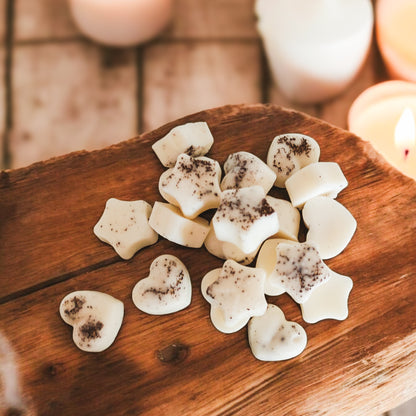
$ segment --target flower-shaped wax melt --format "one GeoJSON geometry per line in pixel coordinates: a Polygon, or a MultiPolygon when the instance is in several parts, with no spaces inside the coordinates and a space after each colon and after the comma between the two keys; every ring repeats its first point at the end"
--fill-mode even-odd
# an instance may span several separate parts
{"type": "Polygon", "coordinates": [[[202,218],[189,219],[184,217],[178,208],[170,204],[156,201],[149,219],[149,225],[160,235],[170,241],[187,247],[198,248],[202,246],[209,231],[209,225],[208,221],[202,218]]]}
{"type": "Polygon", "coordinates": [[[271,278],[279,283],[285,290],[297,303],[302,304],[310,297],[313,290],[331,277],[330,270],[323,262],[315,245],[311,243],[297,243],[293,242],[287,243],[282,242],[277,245],[276,250],[276,263],[271,278]]]}
{"type": "Polygon", "coordinates": [[[73,326],[73,340],[77,347],[84,351],[91,352],[100,352],[108,348],[114,341],[118,333],[121,326],[124,314],[124,306],[122,302],[107,294],[95,291],[84,290],[73,292],[64,297],[60,305],[59,310],[61,318],[68,324],[73,326]]]}
{"type": "Polygon", "coordinates": [[[276,178],[276,174],[269,167],[269,166],[256,156],[248,152],[242,151],[229,155],[224,165],[224,169],[225,175],[221,183],[221,190],[241,188],[256,185],[260,185],[264,190],[266,194],[272,187],[276,178]]]}
{"type": "Polygon", "coordinates": [[[220,202],[220,196],[221,192],[220,185],[221,169],[219,163],[207,157],[191,157],[185,154],[179,154],[174,168],[169,169],[160,175],[159,186],[159,190],[163,198],[173,205],[178,206],[181,210],[184,216],[191,219],[195,218],[202,212],[212,208],[217,208],[220,202]]]}
{"type": "Polygon", "coordinates": [[[348,316],[348,298],[354,283],[350,278],[331,271],[331,275],[330,279],[315,289],[311,294],[308,300],[301,304],[302,315],[304,320],[309,323],[315,323],[322,320],[327,319],[345,320],[348,316]]]}
{"type": "Polygon", "coordinates": [[[169,314],[183,309],[190,305],[192,294],[192,287],[189,273],[186,267],[176,256],[165,254],[156,258],[151,264],[150,269],[149,276],[139,281],[135,286],[132,293],[133,302],[137,308],[146,313],[156,315],[160,315],[169,314]]]}
{"type": "Polygon", "coordinates": [[[253,268],[241,265],[232,260],[227,260],[220,269],[215,269],[205,275],[201,283],[201,291],[203,296],[211,305],[211,310],[210,314],[213,325],[220,331],[226,333],[236,332],[247,324],[250,317],[262,315],[266,311],[267,305],[264,293],[264,288],[265,272],[261,269],[253,268]]]}
{"type": "Polygon", "coordinates": [[[287,321],[282,310],[275,305],[269,304],[264,315],[252,318],[248,325],[248,338],[250,347],[254,356],[258,359],[264,361],[281,361],[296,357],[305,349],[307,342],[307,336],[305,331],[298,323],[287,321]]]}
{"type": "Polygon", "coordinates": [[[130,259],[137,251],[146,246],[156,243],[158,239],[157,233],[149,226],[148,222],[152,209],[151,205],[142,200],[134,201],[125,201],[114,198],[110,198],[107,202],[103,213],[101,217],[94,228],[94,233],[100,240],[113,246],[118,255],[124,259],[130,259]]]}
{"type": "Polygon", "coordinates": [[[192,123],[188,123],[174,127],[168,134],[153,144],[152,148],[163,165],[167,167],[173,167],[175,164],[178,156],[182,153],[195,157],[205,155],[210,149],[214,141],[213,137],[206,122],[196,122],[192,123]]]}
{"type": "Polygon", "coordinates": [[[275,211],[266,200],[264,191],[262,187],[256,185],[249,187],[222,191],[221,202],[212,220],[216,236],[221,241],[229,242],[239,247],[242,252],[248,254],[257,249],[264,240],[278,231],[279,227],[278,217],[275,211]]]}
{"type": "Polygon", "coordinates": [[[317,142],[312,138],[306,135],[294,133],[280,135],[275,137],[270,145],[267,157],[267,164],[276,174],[275,185],[284,189],[286,180],[297,171],[311,163],[318,162],[320,155],[320,148],[317,142]]]}
{"type": "Polygon", "coordinates": [[[332,198],[326,197],[315,197],[306,202],[303,208],[302,213],[303,219],[306,226],[309,230],[306,237],[306,241],[313,241],[317,246],[319,252],[322,259],[328,259],[337,256],[346,248],[355,232],[357,226],[357,222],[350,212],[341,204],[332,198]]]}

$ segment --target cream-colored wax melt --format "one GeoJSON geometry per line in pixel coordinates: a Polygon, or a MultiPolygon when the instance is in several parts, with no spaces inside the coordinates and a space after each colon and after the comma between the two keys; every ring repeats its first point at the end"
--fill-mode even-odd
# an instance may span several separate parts
{"type": "Polygon", "coordinates": [[[282,243],[291,244],[296,244],[293,241],[285,239],[277,239],[273,238],[265,241],[261,247],[257,259],[256,264],[256,268],[260,268],[264,270],[266,274],[265,285],[265,295],[276,296],[283,294],[285,292],[285,288],[281,284],[279,276],[275,273],[275,269],[277,260],[277,249],[278,244],[282,243]]]}
{"type": "Polygon", "coordinates": [[[160,235],[170,241],[187,247],[198,248],[202,246],[209,231],[209,225],[208,221],[202,218],[189,219],[184,217],[178,208],[168,203],[155,202],[152,212],[149,219],[149,225],[160,235]]]}
{"type": "Polygon", "coordinates": [[[235,260],[235,261],[244,265],[250,264],[254,259],[257,253],[259,248],[252,252],[248,254],[244,253],[236,246],[234,244],[218,240],[216,236],[211,222],[210,226],[210,230],[204,242],[204,245],[208,252],[215,256],[225,260],[230,259],[235,260]]]}
{"type": "Polygon", "coordinates": [[[65,296],[60,304],[59,310],[61,318],[68,324],[73,327],[73,340],[76,346],[84,351],[91,352],[100,352],[108,348],[114,341],[118,333],[121,326],[124,314],[124,306],[122,302],[107,294],[95,291],[84,290],[73,292],[65,296]]]}
{"type": "Polygon", "coordinates": [[[199,157],[195,158],[184,154],[179,154],[174,168],[169,169],[160,176],[159,185],[159,190],[163,198],[173,205],[178,206],[181,210],[184,216],[192,219],[197,217],[202,212],[213,208],[217,208],[220,202],[221,189],[220,188],[221,168],[218,162],[206,157],[199,157]]]}
{"type": "Polygon", "coordinates": [[[329,197],[316,197],[306,202],[303,208],[302,213],[303,219],[306,226],[309,230],[306,237],[306,241],[313,241],[317,246],[319,252],[322,259],[328,259],[336,256],[344,250],[347,246],[355,232],[357,226],[357,222],[352,215],[343,205],[329,197]]]}
{"type": "Polygon", "coordinates": [[[139,281],[135,286],[132,292],[132,298],[134,303],[137,308],[146,313],[156,315],[161,315],[173,313],[185,308],[190,305],[192,294],[192,287],[189,273],[186,267],[176,256],[165,254],[156,258],[151,264],[150,269],[149,276],[139,281]]]}
{"type": "Polygon", "coordinates": [[[264,288],[265,272],[260,269],[244,266],[232,260],[227,260],[221,269],[215,269],[204,276],[201,283],[201,291],[204,297],[211,305],[211,319],[214,326],[220,331],[226,333],[236,332],[244,326],[252,316],[257,316],[262,315],[266,311],[267,305],[264,293],[264,288]]]}
{"type": "Polygon", "coordinates": [[[256,185],[260,185],[267,194],[272,187],[276,178],[276,174],[260,159],[256,156],[248,152],[242,151],[229,155],[224,165],[224,169],[225,175],[221,183],[221,190],[241,188],[256,185]]]}
{"type": "Polygon", "coordinates": [[[319,162],[310,164],[293,174],[286,182],[286,187],[291,201],[294,207],[301,208],[309,200],[317,196],[326,196],[334,198],[348,185],[348,183],[341,169],[337,163],[333,162],[319,162]]]}
{"type": "Polygon", "coordinates": [[[327,319],[345,320],[348,316],[348,298],[353,286],[352,278],[338,274],[331,270],[330,272],[331,276],[328,281],[327,281],[315,289],[311,294],[308,300],[301,304],[302,315],[304,320],[309,323],[315,323],[322,320],[327,319]]]}
{"type": "Polygon", "coordinates": [[[270,196],[266,196],[266,199],[269,204],[276,212],[278,216],[279,226],[278,232],[271,237],[289,239],[294,241],[298,241],[298,236],[300,224],[300,214],[298,210],[288,201],[281,199],[275,198],[270,196]]]}
{"type": "Polygon", "coordinates": [[[323,262],[315,245],[311,243],[285,243],[281,242],[276,247],[276,264],[272,276],[298,304],[302,304],[310,297],[313,290],[331,277],[330,270],[323,262]]]}
{"type": "Polygon", "coordinates": [[[267,159],[267,165],[275,172],[276,176],[275,185],[281,188],[285,188],[285,183],[287,179],[300,169],[312,163],[318,162],[320,155],[320,148],[317,142],[312,138],[306,135],[295,133],[290,133],[276,136],[273,140],[269,148],[267,159]]]}
{"type": "Polygon", "coordinates": [[[212,220],[216,236],[221,241],[225,241],[234,244],[244,253],[248,254],[257,249],[264,240],[278,231],[279,226],[277,213],[273,209],[267,202],[263,188],[259,186],[254,186],[243,188],[222,191],[221,202],[212,220]]]}
{"type": "Polygon", "coordinates": [[[264,361],[281,361],[296,357],[303,352],[307,343],[307,336],[305,330],[297,323],[286,320],[283,311],[275,305],[269,304],[264,315],[252,318],[248,325],[248,339],[251,350],[254,356],[258,359],[264,361]]]}
{"type": "Polygon", "coordinates": [[[214,141],[213,137],[206,122],[194,122],[174,127],[168,134],[153,144],[152,148],[163,165],[167,167],[172,167],[175,165],[177,158],[182,152],[194,157],[205,155],[210,149],[214,141]]]}
{"type": "Polygon", "coordinates": [[[137,251],[146,246],[156,243],[158,239],[157,233],[149,226],[148,221],[153,207],[145,201],[125,201],[112,198],[107,201],[103,214],[97,223],[94,228],[94,234],[102,241],[111,245],[120,257],[127,260],[131,258],[137,251]]]}

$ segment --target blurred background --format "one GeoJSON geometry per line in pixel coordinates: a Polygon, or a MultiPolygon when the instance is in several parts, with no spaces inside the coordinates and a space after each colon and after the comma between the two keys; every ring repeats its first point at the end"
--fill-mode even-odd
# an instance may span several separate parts
{"type": "MultiPolygon", "coordinates": [[[[272,103],[292,108],[322,119],[339,127],[346,128],[349,108],[360,93],[370,86],[389,79],[377,45],[373,38],[369,53],[353,82],[334,98],[314,104],[300,104],[290,100],[273,82],[262,40],[256,28],[254,0],[173,0],[170,20],[161,32],[146,42],[127,47],[104,46],[85,36],[75,24],[67,0],[0,0],[0,168],[19,168],[44,159],[82,149],[97,149],[127,139],[193,112],[226,104],[253,103],[272,103]]],[[[416,400],[389,412],[389,416],[416,416],[416,400]]]]}

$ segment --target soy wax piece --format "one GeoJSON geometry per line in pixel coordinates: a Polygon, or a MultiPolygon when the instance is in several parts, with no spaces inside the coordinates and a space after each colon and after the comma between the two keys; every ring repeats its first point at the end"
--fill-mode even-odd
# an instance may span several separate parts
{"type": "Polygon", "coordinates": [[[201,247],[209,231],[209,225],[208,221],[202,218],[198,217],[192,220],[184,217],[178,208],[170,204],[156,201],[149,219],[149,225],[160,235],[168,240],[180,245],[193,248],[197,248],[201,247]]]}
{"type": "Polygon", "coordinates": [[[248,254],[244,253],[236,246],[234,244],[218,240],[216,236],[211,222],[210,226],[210,230],[204,242],[204,245],[208,252],[213,255],[224,260],[229,259],[235,260],[235,261],[244,265],[250,264],[254,259],[258,251],[259,247],[254,251],[248,254]]]}
{"type": "Polygon", "coordinates": [[[279,228],[278,232],[271,237],[278,238],[289,239],[294,241],[298,241],[298,236],[300,224],[300,214],[298,210],[288,201],[281,199],[276,198],[268,195],[266,199],[269,204],[276,212],[278,216],[279,224],[279,228]]]}
{"type": "Polygon", "coordinates": [[[287,360],[296,357],[304,351],[307,343],[307,336],[305,331],[302,326],[295,322],[287,321],[282,310],[275,305],[269,304],[264,315],[252,318],[248,325],[248,339],[251,350],[254,356],[261,361],[278,361],[287,360]]]}
{"type": "Polygon", "coordinates": [[[302,315],[305,322],[314,323],[326,319],[345,320],[348,316],[348,298],[353,286],[353,282],[351,278],[346,276],[341,275],[331,270],[329,280],[324,283],[315,289],[307,301],[301,304],[302,315]]]}
{"type": "Polygon", "coordinates": [[[297,243],[291,242],[290,244],[286,243],[279,243],[276,248],[276,256],[277,260],[271,277],[280,283],[285,290],[297,303],[302,304],[310,297],[313,290],[331,277],[330,270],[323,262],[315,245],[311,243],[297,243]]]}
{"type": "Polygon", "coordinates": [[[124,306],[122,302],[115,298],[107,294],[101,292],[85,290],[70,293],[64,297],[60,304],[59,310],[61,318],[68,324],[73,327],[73,340],[76,346],[83,351],[92,352],[100,352],[108,348],[114,341],[120,329],[124,314],[124,306]]]}
{"type": "Polygon", "coordinates": [[[149,276],[139,281],[135,286],[132,292],[132,298],[135,305],[138,309],[146,313],[154,315],[163,315],[173,313],[185,308],[190,305],[192,294],[192,287],[189,273],[186,267],[176,256],[165,254],[156,258],[152,263],[150,269],[149,276]]]}
{"type": "Polygon", "coordinates": [[[277,246],[281,243],[292,244],[296,243],[286,239],[279,239],[273,238],[265,241],[261,247],[257,258],[256,267],[264,270],[266,274],[265,285],[265,295],[276,296],[283,294],[287,290],[282,286],[280,277],[275,273],[275,269],[277,261],[277,246]]]}
{"type": "Polygon", "coordinates": [[[173,167],[175,164],[178,156],[183,153],[195,157],[205,155],[210,149],[214,141],[214,139],[206,122],[195,122],[193,123],[188,123],[174,127],[168,134],[156,142],[151,147],[161,162],[166,167],[173,167]]]}
{"type": "Polygon", "coordinates": [[[302,213],[303,219],[306,226],[309,230],[306,236],[306,241],[310,242],[313,241],[317,246],[320,255],[322,259],[329,259],[338,255],[346,248],[353,236],[357,226],[357,222],[350,212],[343,205],[329,197],[315,197],[306,202],[303,208],[302,213]]]}
{"type": "Polygon", "coordinates": [[[269,166],[256,156],[248,152],[241,151],[229,155],[224,165],[224,169],[225,175],[221,183],[221,190],[240,188],[256,185],[260,185],[267,194],[272,187],[277,176],[269,166]]]}
{"type": "Polygon", "coordinates": [[[295,133],[290,133],[276,136],[273,140],[269,148],[267,159],[267,165],[275,172],[276,176],[275,185],[281,188],[285,188],[285,183],[287,179],[300,169],[312,163],[318,162],[320,155],[320,148],[318,143],[311,137],[306,135],[295,133]]]}
{"type": "Polygon", "coordinates": [[[221,168],[218,162],[212,159],[205,157],[193,157],[181,153],[178,157],[174,168],[169,169],[160,175],[159,186],[159,190],[163,198],[172,204],[180,208],[184,216],[191,219],[195,218],[202,212],[213,208],[217,208],[220,202],[221,189],[220,188],[221,168]]]}
{"type": "Polygon", "coordinates": [[[95,235],[102,241],[111,245],[120,257],[126,260],[132,258],[135,253],[142,248],[156,243],[158,239],[157,233],[149,226],[148,222],[152,209],[151,205],[142,200],[134,201],[125,201],[114,198],[110,198],[107,202],[103,213],[93,230],[95,235]]]}
{"type": "Polygon", "coordinates": [[[326,196],[334,198],[348,185],[348,183],[341,169],[337,163],[333,162],[319,162],[310,164],[293,174],[286,182],[286,188],[293,206],[298,208],[302,208],[306,201],[317,196],[326,196]]]}
{"type": "Polygon", "coordinates": [[[244,253],[248,254],[257,249],[264,240],[278,231],[279,226],[277,214],[267,202],[263,188],[259,186],[253,186],[244,188],[223,191],[221,197],[221,202],[212,220],[216,236],[221,241],[225,241],[234,244],[244,253]]]}
{"type": "Polygon", "coordinates": [[[242,328],[252,316],[258,316],[264,314],[267,307],[267,303],[264,294],[264,288],[265,272],[261,269],[253,268],[241,265],[232,260],[227,260],[221,269],[217,269],[204,276],[201,283],[201,290],[204,297],[211,305],[211,319],[214,326],[220,331],[226,333],[234,332],[242,328]]]}

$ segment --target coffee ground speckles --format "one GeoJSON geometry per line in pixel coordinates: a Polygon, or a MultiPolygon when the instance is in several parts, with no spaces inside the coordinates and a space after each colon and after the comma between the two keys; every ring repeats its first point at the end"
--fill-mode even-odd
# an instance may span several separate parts
{"type": "Polygon", "coordinates": [[[89,320],[79,328],[79,334],[82,341],[83,342],[84,342],[90,341],[98,338],[102,338],[100,333],[104,325],[101,321],[96,321],[90,317],[89,316],[89,320]]]}
{"type": "Polygon", "coordinates": [[[275,272],[279,278],[279,282],[295,300],[299,303],[306,301],[309,296],[311,291],[317,286],[329,279],[330,275],[329,270],[320,258],[319,253],[316,247],[309,243],[301,243],[293,245],[281,244],[277,246],[277,259],[275,268],[275,272]]]}
{"type": "Polygon", "coordinates": [[[296,137],[284,136],[280,136],[277,142],[279,144],[285,144],[290,150],[289,154],[288,155],[288,159],[290,160],[291,153],[297,156],[304,154],[309,157],[311,150],[311,146],[307,139],[304,137],[301,138],[300,143],[296,143],[299,141],[296,137]]]}
{"type": "Polygon", "coordinates": [[[86,301],[84,297],[81,297],[75,296],[71,299],[69,299],[65,301],[64,305],[65,307],[64,312],[68,317],[73,318],[74,318],[83,307],[86,301]]]}
{"type": "Polygon", "coordinates": [[[273,166],[278,172],[283,174],[288,177],[290,176],[293,171],[297,168],[297,164],[292,159],[293,156],[297,156],[304,155],[309,156],[312,149],[310,144],[305,137],[300,138],[288,136],[282,136],[277,139],[277,144],[282,146],[277,149],[273,159],[273,166]]]}

